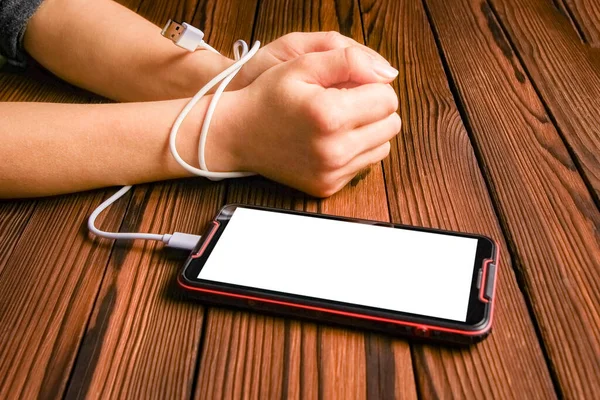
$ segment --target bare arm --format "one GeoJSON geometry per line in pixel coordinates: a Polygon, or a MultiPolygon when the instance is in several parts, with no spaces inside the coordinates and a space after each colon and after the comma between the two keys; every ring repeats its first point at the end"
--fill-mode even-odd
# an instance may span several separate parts
{"type": "MultiPolygon", "coordinates": [[[[234,62],[230,59],[203,49],[192,53],[178,47],[160,35],[160,28],[128,9],[110,0],[45,0],[28,24],[24,40],[25,49],[40,63],[58,76],[76,85],[117,101],[143,101],[172,99],[192,96],[209,80],[234,62]]],[[[310,52],[320,52],[352,46],[365,50],[371,57],[385,63],[385,59],[372,50],[336,32],[290,33],[262,48],[228,86],[227,90],[237,90],[248,85],[267,69],[310,52]]]]}
{"type": "Polygon", "coordinates": [[[128,9],[111,0],[45,0],[29,22],[24,39],[25,49],[40,63],[58,76],[76,85],[118,101],[147,101],[190,97],[205,83],[233,62],[228,58],[203,49],[192,53],[179,48],[160,35],[160,28],[128,9]]]}
{"type": "MultiPolygon", "coordinates": [[[[398,74],[376,53],[338,33],[289,34],[263,48],[243,69],[230,88],[239,90],[225,93],[214,115],[207,143],[206,160],[211,171],[253,171],[318,196],[329,195],[338,190],[360,169],[386,155],[389,148],[387,141],[399,130],[399,117],[390,114],[397,106],[394,92],[386,83],[398,74]],[[345,87],[368,84],[355,94],[357,101],[346,98],[352,91],[326,89],[330,84],[345,87]],[[337,76],[331,82],[314,85],[336,66],[337,76]],[[383,111],[375,112],[374,101],[383,111]],[[361,115],[360,110],[369,110],[368,115],[361,115]],[[352,123],[360,115],[360,124],[352,123]],[[344,124],[331,124],[331,119],[344,124]]],[[[168,134],[173,122],[187,99],[140,103],[93,105],[27,103],[0,103],[0,138],[0,197],[25,197],[57,194],[105,186],[131,184],[186,176],[187,172],[174,161],[168,148],[168,134]]],[[[116,100],[141,101],[188,97],[233,61],[208,51],[186,52],[160,36],[159,28],[111,0],[46,0],[30,21],[25,36],[25,47],[32,56],[57,75],[75,84],[116,100]]],[[[210,97],[206,97],[196,106],[181,128],[178,147],[184,159],[195,166],[199,131],[210,97]]]]}
{"type": "MultiPolygon", "coordinates": [[[[400,130],[400,118],[395,112],[398,106],[396,94],[388,83],[396,76],[397,70],[374,59],[358,46],[304,55],[269,69],[244,89],[224,93],[214,114],[207,142],[206,161],[209,169],[215,171],[252,171],[317,196],[328,196],[339,190],[361,169],[387,156],[390,146],[388,142],[400,130]]],[[[175,163],[168,148],[168,138],[171,125],[187,99],[155,102],[88,105],[34,103],[0,103],[0,138],[0,197],[23,197],[56,194],[105,186],[130,184],[187,176],[185,170],[175,163]]],[[[197,146],[200,126],[210,99],[208,95],[195,107],[181,127],[178,144],[182,157],[191,164],[197,165],[197,146]]]]}
{"type": "MultiPolygon", "coordinates": [[[[37,196],[58,194],[106,186],[132,184],[143,182],[182,177],[188,175],[173,159],[168,148],[168,136],[173,121],[187,100],[171,100],[159,102],[87,105],[40,103],[0,103],[0,135],[2,142],[0,149],[0,198],[37,196]]],[[[201,101],[181,127],[178,148],[183,158],[194,165],[197,151],[198,129],[210,97],[201,101]]],[[[215,134],[220,134],[217,122],[213,127],[215,134]]],[[[221,151],[220,156],[226,160],[227,152],[221,151]]]]}

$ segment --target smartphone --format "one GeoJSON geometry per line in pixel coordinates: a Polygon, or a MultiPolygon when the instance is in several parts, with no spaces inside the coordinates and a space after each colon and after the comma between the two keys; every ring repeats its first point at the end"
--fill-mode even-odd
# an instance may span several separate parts
{"type": "Polygon", "coordinates": [[[464,344],[474,343],[484,338],[491,330],[499,247],[490,239],[483,236],[333,216],[242,205],[226,205],[218,214],[186,262],[177,282],[192,297],[212,304],[237,307],[284,316],[311,320],[400,335],[464,344]]]}

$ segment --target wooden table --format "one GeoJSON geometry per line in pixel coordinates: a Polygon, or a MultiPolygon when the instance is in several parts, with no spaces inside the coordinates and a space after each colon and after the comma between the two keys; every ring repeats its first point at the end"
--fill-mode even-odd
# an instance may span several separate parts
{"type": "MultiPolygon", "coordinates": [[[[319,201],[260,178],[215,182],[199,179],[142,185],[102,216],[100,224],[108,229],[167,232],[175,230],[200,233],[224,203],[239,202],[482,233],[495,238],[502,248],[495,326],[490,338],[471,348],[459,349],[419,344],[388,336],[199,305],[183,299],[174,283],[182,258],[151,243],[116,243],[89,237],[85,227],[86,216],[115,189],[26,201],[0,202],[0,398],[116,397],[121,398],[375,398],[599,398],[600,390],[600,49],[600,8],[595,0],[336,0],[160,0],[123,0],[124,4],[161,26],[169,17],[189,21],[205,30],[210,44],[227,52],[238,37],[268,42],[289,31],[337,30],[383,53],[401,72],[394,86],[399,96],[404,129],[392,145],[391,156],[330,199],[319,201]]],[[[35,66],[25,72],[0,72],[1,101],[98,102],[99,98],[75,89],[35,66]]]]}

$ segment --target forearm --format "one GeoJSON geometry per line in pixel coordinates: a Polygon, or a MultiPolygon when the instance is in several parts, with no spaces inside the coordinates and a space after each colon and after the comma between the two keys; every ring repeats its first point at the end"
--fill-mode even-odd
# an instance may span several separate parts
{"type": "Polygon", "coordinates": [[[160,28],[128,9],[110,0],[45,0],[28,24],[24,40],[25,49],[40,63],[58,76],[76,85],[117,101],[147,101],[191,97],[205,83],[233,62],[226,57],[204,50],[191,53],[179,48],[160,35],[160,28]]]}
{"type": "MultiPolygon", "coordinates": [[[[39,103],[0,103],[0,133],[3,143],[0,147],[0,198],[52,195],[106,186],[133,184],[150,181],[184,177],[189,174],[175,162],[168,147],[169,132],[173,122],[187,100],[172,100],[159,102],[87,105],[39,103]]],[[[193,165],[197,165],[197,148],[200,125],[211,96],[201,101],[188,116],[181,128],[178,137],[178,148],[182,157],[193,165]]],[[[219,118],[216,119],[211,135],[218,135],[219,118]]]]}

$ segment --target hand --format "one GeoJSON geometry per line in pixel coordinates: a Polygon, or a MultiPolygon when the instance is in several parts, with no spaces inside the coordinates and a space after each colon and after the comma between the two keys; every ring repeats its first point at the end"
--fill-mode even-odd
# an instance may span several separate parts
{"type": "Polygon", "coordinates": [[[287,34],[264,46],[257,53],[240,71],[228,87],[229,90],[237,90],[247,86],[255,80],[260,75],[267,70],[277,65],[294,59],[305,54],[313,52],[321,52],[349,47],[357,47],[365,51],[371,58],[379,60],[385,63],[389,63],[383,57],[373,50],[359,43],[352,39],[334,31],[327,32],[314,32],[310,33],[296,32],[287,34]]]}
{"type": "Polygon", "coordinates": [[[397,70],[373,57],[361,47],[353,46],[340,49],[302,55],[291,61],[270,68],[244,89],[223,94],[213,120],[218,122],[208,138],[206,158],[209,169],[216,171],[233,170],[252,171],[318,197],[327,197],[340,190],[362,169],[385,158],[390,150],[389,141],[400,131],[401,121],[397,113],[398,101],[394,90],[388,83],[396,77],[397,70]]]}

